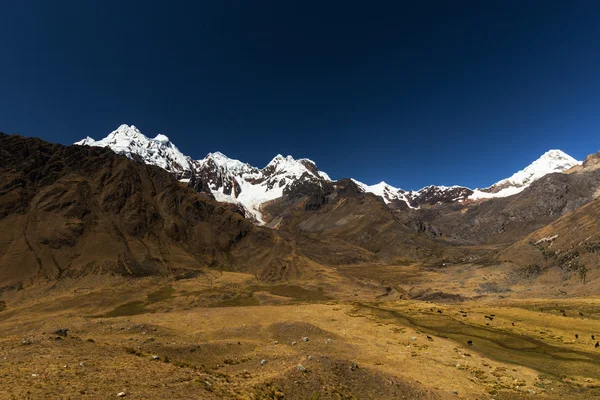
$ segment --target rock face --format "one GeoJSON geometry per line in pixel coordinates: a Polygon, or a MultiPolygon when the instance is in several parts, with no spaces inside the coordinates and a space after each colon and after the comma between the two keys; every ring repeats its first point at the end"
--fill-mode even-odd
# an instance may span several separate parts
{"type": "Polygon", "coordinates": [[[583,165],[577,165],[565,172],[570,173],[590,172],[597,169],[600,169],[600,152],[588,155],[582,164],[583,165]]]}
{"type": "Polygon", "coordinates": [[[582,168],[584,170],[593,170],[599,168],[600,168],[600,152],[587,156],[583,163],[582,168]]]}
{"type": "Polygon", "coordinates": [[[293,256],[292,245],[278,237],[276,232],[258,227],[210,198],[180,183],[169,173],[163,169],[130,160],[107,149],[96,147],[55,145],[38,139],[0,134],[0,288],[28,284],[37,280],[48,280],[92,274],[118,274],[136,276],[156,274],[193,275],[212,265],[227,268],[248,269],[258,276],[271,277],[270,267],[276,266],[276,278],[284,278],[287,273],[295,274],[295,266],[302,266],[301,256],[293,256]],[[284,271],[278,271],[284,260],[288,268],[284,271]]]}

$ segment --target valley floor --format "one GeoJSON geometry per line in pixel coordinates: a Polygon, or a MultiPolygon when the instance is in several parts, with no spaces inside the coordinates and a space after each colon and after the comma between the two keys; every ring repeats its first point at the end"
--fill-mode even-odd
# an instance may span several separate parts
{"type": "Polygon", "coordinates": [[[84,398],[95,399],[117,398],[119,392],[132,399],[212,399],[221,398],[244,399],[530,399],[589,399],[600,395],[600,349],[594,346],[600,338],[600,300],[593,298],[537,298],[516,293],[474,291],[490,272],[465,266],[455,267],[451,274],[459,280],[450,281],[444,272],[407,266],[379,266],[375,271],[358,267],[319,271],[318,279],[295,285],[263,285],[247,274],[227,272],[178,281],[159,278],[90,277],[80,280],[37,285],[19,291],[3,293],[5,308],[0,314],[0,399],[84,398]],[[69,329],[65,337],[56,331],[62,328],[69,329]]]}

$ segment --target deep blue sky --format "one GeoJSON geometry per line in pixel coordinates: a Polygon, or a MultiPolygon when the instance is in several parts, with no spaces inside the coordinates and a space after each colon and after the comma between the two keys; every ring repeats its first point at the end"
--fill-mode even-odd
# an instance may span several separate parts
{"type": "Polygon", "coordinates": [[[600,149],[600,3],[593,1],[386,1],[199,1],[184,5],[168,2],[4,0],[0,6],[0,130],[67,144],[89,135],[99,140],[122,123],[135,124],[149,137],[164,132],[185,153],[197,158],[216,150],[262,168],[277,153],[310,158],[334,178],[351,176],[370,184],[383,180],[406,189],[417,189],[427,184],[486,186],[517,171],[549,149],[559,148],[579,159],[600,149]]]}

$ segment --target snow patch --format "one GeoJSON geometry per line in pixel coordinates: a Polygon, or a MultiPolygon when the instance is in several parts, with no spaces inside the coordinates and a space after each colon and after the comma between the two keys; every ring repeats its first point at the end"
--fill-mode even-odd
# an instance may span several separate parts
{"type": "Polygon", "coordinates": [[[540,239],[534,243],[536,245],[547,242],[552,242],[559,237],[559,234],[556,234],[556,235],[548,237],[545,237],[540,239]]]}
{"type": "Polygon", "coordinates": [[[367,185],[354,179],[351,180],[363,191],[368,193],[372,193],[383,198],[384,202],[387,204],[389,204],[396,200],[403,201],[409,208],[413,209],[417,209],[419,207],[413,207],[410,202],[409,198],[407,197],[406,192],[401,189],[392,186],[383,181],[379,183],[372,185],[367,185]]]}

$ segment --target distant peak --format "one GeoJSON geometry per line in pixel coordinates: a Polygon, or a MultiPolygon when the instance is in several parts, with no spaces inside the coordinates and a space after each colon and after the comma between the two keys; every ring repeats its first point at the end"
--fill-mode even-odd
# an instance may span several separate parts
{"type": "Polygon", "coordinates": [[[119,126],[116,131],[124,132],[131,131],[137,131],[139,132],[138,128],[134,125],[128,126],[130,125],[124,124],[123,124],[119,126]]]}
{"type": "Polygon", "coordinates": [[[559,149],[550,149],[543,154],[546,155],[552,155],[556,154],[561,155],[568,156],[566,153],[559,149]]]}
{"type": "Polygon", "coordinates": [[[209,152],[207,155],[207,157],[216,158],[229,158],[224,154],[218,151],[214,152],[209,152]]]}
{"type": "Polygon", "coordinates": [[[546,160],[563,161],[568,164],[581,164],[581,161],[579,161],[574,158],[561,150],[556,149],[552,149],[544,153],[538,160],[546,160]]]}
{"type": "Polygon", "coordinates": [[[543,155],[539,158],[545,158],[566,157],[570,157],[570,156],[561,150],[557,149],[551,149],[542,154],[543,155]]]}
{"type": "Polygon", "coordinates": [[[380,182],[373,185],[367,186],[369,187],[371,191],[376,191],[374,192],[387,190],[390,191],[398,191],[399,189],[394,187],[390,185],[386,182],[384,181],[380,181],[380,182]]]}
{"type": "Polygon", "coordinates": [[[522,170],[515,173],[511,176],[500,181],[487,188],[476,190],[475,195],[471,198],[475,199],[480,198],[503,197],[519,193],[529,186],[533,182],[550,173],[562,173],[577,165],[582,163],[559,149],[553,149],[547,151],[534,161],[522,170]]]}
{"type": "Polygon", "coordinates": [[[205,162],[209,161],[213,164],[231,171],[238,171],[235,173],[250,172],[254,172],[255,168],[248,164],[236,159],[233,159],[220,152],[209,152],[201,162],[205,162]]]}
{"type": "Polygon", "coordinates": [[[548,151],[543,154],[536,160],[526,168],[534,168],[540,164],[547,164],[553,168],[559,170],[566,169],[578,164],[582,163],[566,153],[557,149],[553,149],[548,151]]]}
{"type": "Polygon", "coordinates": [[[133,125],[129,126],[126,124],[121,124],[118,129],[112,132],[109,136],[118,137],[123,137],[121,136],[130,137],[143,137],[147,139],[140,131],[138,128],[133,125]]]}
{"type": "Polygon", "coordinates": [[[231,161],[237,161],[239,160],[234,160],[222,153],[218,151],[216,152],[210,152],[206,155],[205,159],[210,159],[216,162],[217,163],[225,163],[231,161]]]}
{"type": "Polygon", "coordinates": [[[74,143],[74,145],[91,145],[96,142],[95,141],[94,139],[88,136],[86,138],[81,140],[74,143]]]}
{"type": "Polygon", "coordinates": [[[283,155],[279,154],[277,154],[271,161],[269,164],[277,164],[284,161],[290,162],[295,161],[293,157],[290,155],[289,155],[285,157],[283,155]]]}

